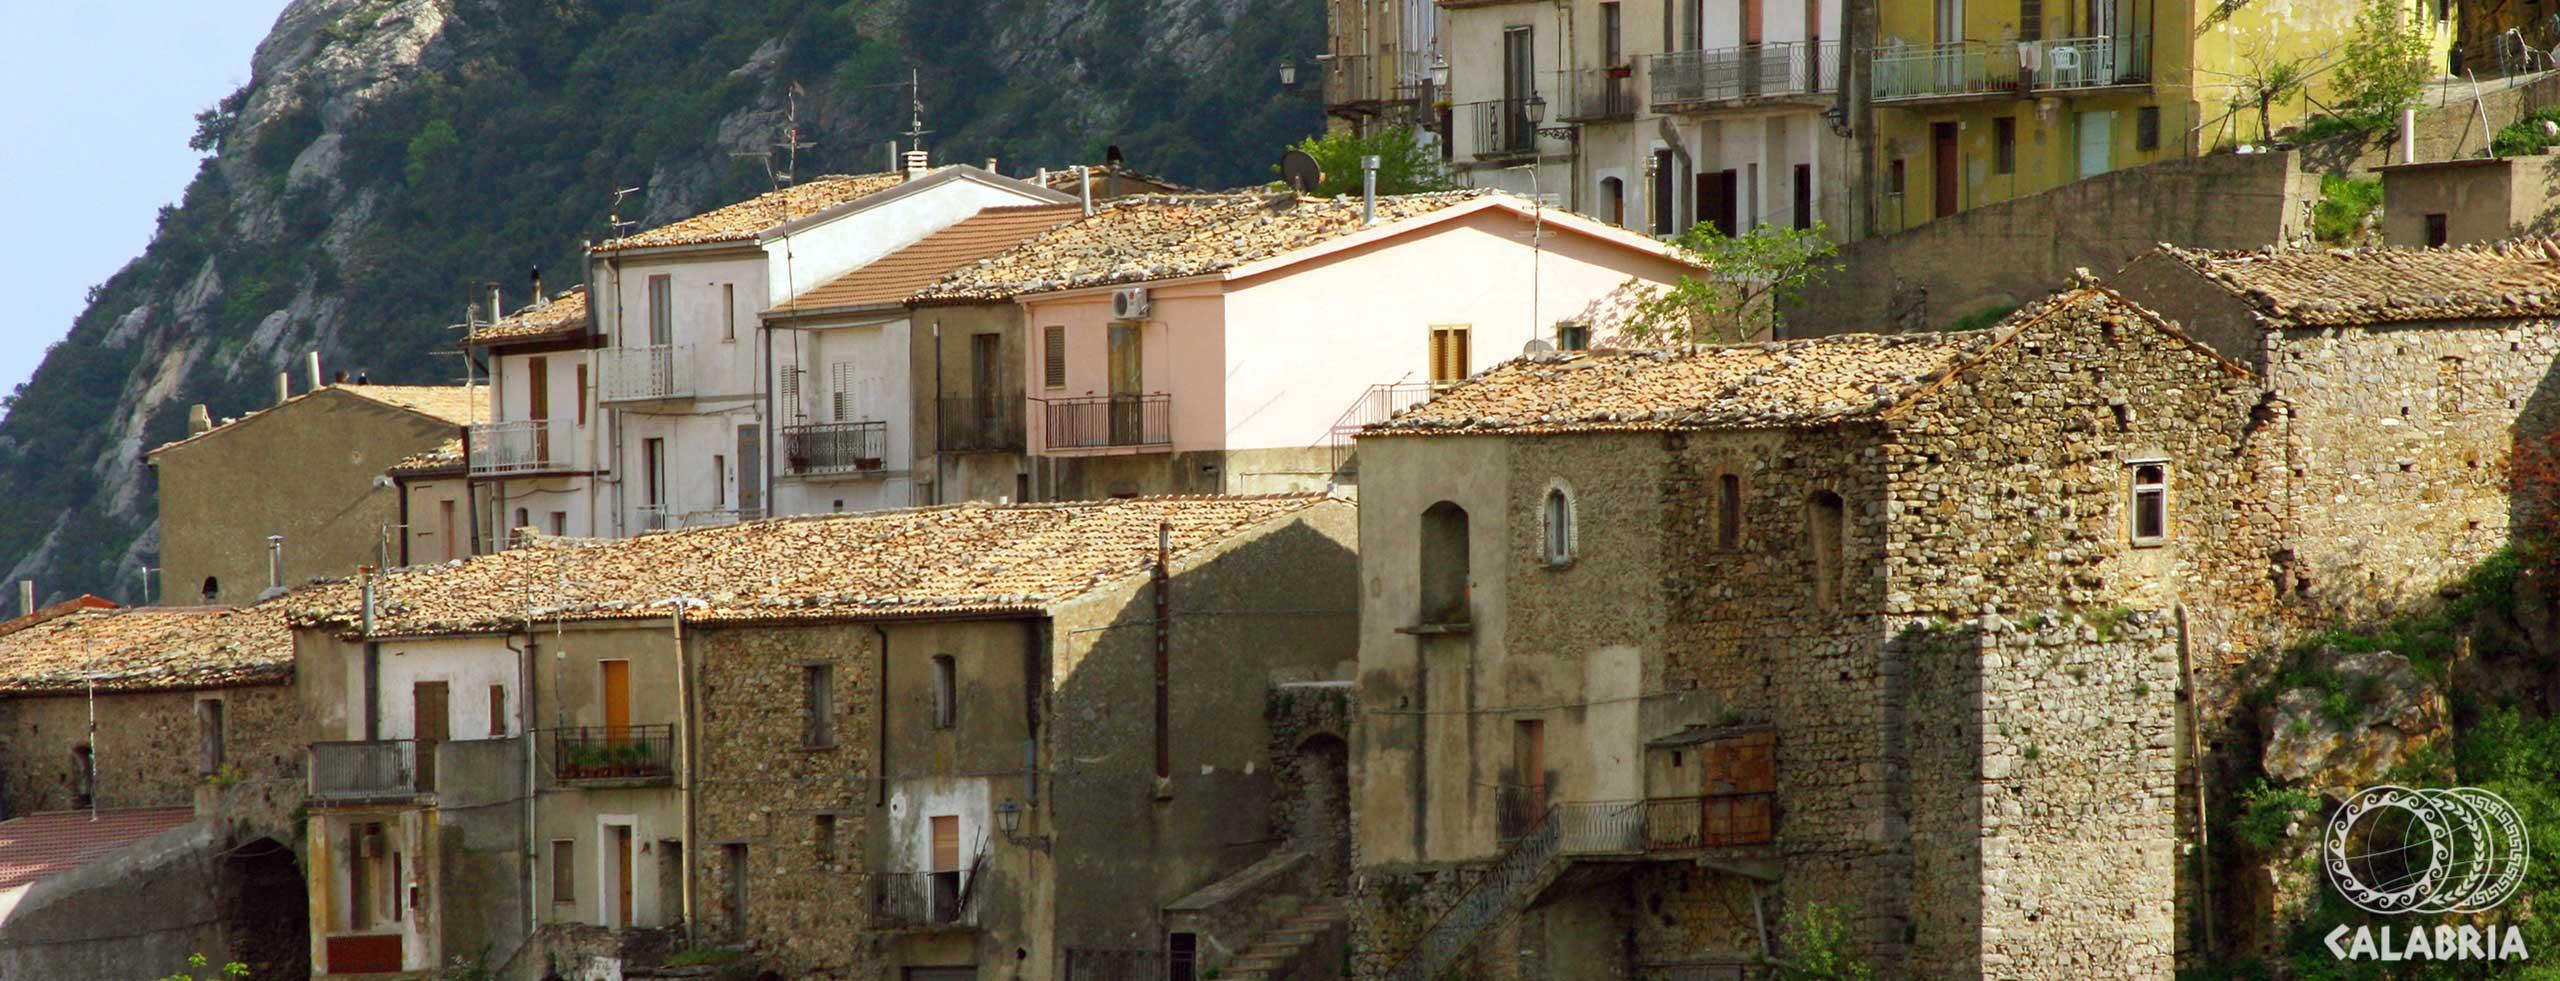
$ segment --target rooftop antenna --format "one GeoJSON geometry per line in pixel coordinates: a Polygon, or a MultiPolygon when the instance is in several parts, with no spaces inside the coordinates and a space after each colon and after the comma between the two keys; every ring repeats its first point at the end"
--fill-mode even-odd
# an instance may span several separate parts
{"type": "Polygon", "coordinates": [[[797,153],[802,149],[813,148],[816,144],[803,139],[797,120],[797,98],[804,91],[799,83],[794,82],[787,87],[786,111],[782,139],[762,151],[732,153],[733,158],[759,157],[768,172],[769,182],[776,191],[791,187],[795,179],[797,153]],[[779,169],[774,165],[773,154],[775,150],[783,151],[785,160],[779,169]]]}
{"type": "Polygon", "coordinates": [[[910,152],[924,149],[921,137],[931,132],[922,126],[921,117],[923,109],[921,99],[920,70],[911,67],[911,129],[904,134],[908,139],[910,152]]]}
{"type": "Polygon", "coordinates": [[[613,192],[613,204],[608,216],[609,230],[609,238],[619,238],[624,234],[625,230],[636,225],[636,221],[628,221],[620,218],[620,209],[624,200],[629,196],[640,192],[643,188],[641,185],[628,188],[618,189],[613,192]]]}

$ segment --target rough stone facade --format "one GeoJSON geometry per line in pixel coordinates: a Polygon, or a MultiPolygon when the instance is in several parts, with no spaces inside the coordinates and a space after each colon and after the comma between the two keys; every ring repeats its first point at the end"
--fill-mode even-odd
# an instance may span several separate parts
{"type": "Polygon", "coordinates": [[[77,747],[91,746],[96,763],[95,805],[101,808],[196,806],[200,792],[217,790],[229,814],[265,828],[284,828],[303,791],[303,755],[297,705],[291,685],[270,684],[198,691],[102,693],[94,701],[98,732],[90,734],[91,701],[80,694],[0,697],[0,818],[81,808],[84,789],[77,747]],[[224,760],[230,769],[214,780],[204,769],[197,702],[217,698],[224,703],[224,760]]]}

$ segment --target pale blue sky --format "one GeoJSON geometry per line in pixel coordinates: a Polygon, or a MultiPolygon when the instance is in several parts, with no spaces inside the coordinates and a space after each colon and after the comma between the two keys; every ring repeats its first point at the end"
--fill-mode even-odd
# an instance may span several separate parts
{"type": "Polygon", "coordinates": [[[79,4],[48,0],[0,0],[6,43],[0,45],[0,92],[9,92],[9,106],[0,112],[0,228],[0,295],[11,298],[0,314],[0,393],[22,383],[40,361],[45,347],[66,335],[88,292],[141,252],[153,232],[158,207],[176,202],[200,160],[185,144],[194,129],[193,115],[247,81],[251,56],[287,0],[118,0],[79,4]]]}

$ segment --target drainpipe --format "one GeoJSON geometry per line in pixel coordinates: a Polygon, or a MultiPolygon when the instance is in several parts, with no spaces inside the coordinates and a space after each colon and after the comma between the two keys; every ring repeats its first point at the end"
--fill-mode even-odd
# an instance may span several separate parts
{"type": "Polygon", "coordinates": [[[885,806],[887,797],[888,750],[887,729],[888,693],[887,674],[889,663],[890,639],[884,628],[875,623],[872,627],[878,641],[878,651],[875,659],[874,684],[878,704],[872,723],[875,741],[874,757],[876,761],[875,770],[874,806],[885,806]]]}
{"type": "Polygon", "coordinates": [[[933,503],[940,504],[948,498],[945,486],[944,457],[941,444],[945,437],[944,433],[945,417],[942,409],[944,397],[943,388],[943,353],[939,317],[932,322],[931,334],[934,351],[934,390],[932,403],[934,407],[933,486],[933,503]]]}
{"type": "Polygon", "coordinates": [[[698,729],[693,701],[692,666],[687,656],[683,630],[683,603],[672,605],[670,621],[671,638],[676,658],[676,680],[679,699],[678,721],[685,728],[682,736],[674,741],[673,749],[680,754],[677,765],[682,774],[683,809],[680,833],[684,862],[680,884],[680,908],[690,936],[697,923],[693,867],[695,861],[697,776],[693,768],[694,742],[698,729]]]}
{"type": "Polygon", "coordinates": [[[518,726],[523,768],[523,807],[519,885],[524,922],[522,943],[529,942],[538,929],[535,899],[535,866],[539,858],[536,842],[539,838],[537,802],[539,787],[535,723],[535,662],[538,640],[535,621],[528,615],[524,621],[525,647],[518,649],[501,633],[501,643],[517,656],[519,671],[518,726]]]}

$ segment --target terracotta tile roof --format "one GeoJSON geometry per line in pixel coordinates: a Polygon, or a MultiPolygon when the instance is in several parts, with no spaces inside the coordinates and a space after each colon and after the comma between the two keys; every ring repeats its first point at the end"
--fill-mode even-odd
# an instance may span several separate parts
{"type": "Polygon", "coordinates": [[[1987,349],[2003,332],[1995,330],[1897,335],[1859,334],[1684,350],[1580,352],[1519,358],[1497,366],[1363,432],[1362,436],[1788,427],[1815,426],[1876,415],[1945,375],[1971,354],[1987,349]]]}
{"type": "Polygon", "coordinates": [[[489,392],[485,386],[412,386],[333,384],[223,422],[206,431],[156,447],[146,455],[154,455],[226,432],[233,427],[327,392],[333,392],[358,397],[383,405],[406,410],[460,426],[467,425],[475,412],[484,420],[489,411],[486,402],[489,392]]]}
{"type": "Polygon", "coordinates": [[[963,266],[997,255],[1037,235],[1077,219],[1081,215],[1076,205],[1028,205],[991,208],[805,293],[766,313],[773,314],[900,302],[963,266]]]}
{"type": "Polygon", "coordinates": [[[2528,318],[2560,315],[2560,239],[2536,238],[2447,248],[2267,249],[2248,251],[2206,251],[2162,245],[2158,252],[2191,267],[2250,306],[2261,324],[2270,327],[2308,327],[2435,320],[2528,318]]]}
{"type": "Polygon", "coordinates": [[[413,454],[387,469],[386,473],[403,476],[461,472],[465,464],[463,441],[457,436],[429,450],[413,454]]]}
{"type": "Polygon", "coordinates": [[[280,606],[270,603],[246,608],[198,607],[191,608],[147,607],[76,612],[0,636],[0,695],[84,691],[92,679],[101,691],[132,691],[211,687],[271,682],[291,677],[292,643],[280,606]]]}
{"type": "MultiPolygon", "coordinates": [[[[1007,299],[1027,293],[1184,277],[1219,272],[1362,231],[1362,203],[1357,197],[1324,198],[1277,195],[1130,196],[1099,206],[1094,216],[1060,227],[1004,253],[962,269],[915,295],[919,302],[975,302],[1007,299]]],[[[1470,190],[1380,197],[1377,203],[1377,223],[1386,225],[1469,202],[1494,192],[1470,190]]]]}
{"type": "Polygon", "coordinates": [[[33,612],[5,621],[0,621],[0,635],[5,635],[21,629],[84,610],[103,610],[120,608],[120,604],[92,595],[85,594],[79,597],[39,609],[33,612]]]}
{"type": "Polygon", "coordinates": [[[195,817],[191,807],[100,810],[92,821],[91,811],[50,812],[0,821],[0,911],[15,904],[12,894],[40,880],[72,870],[131,845],[187,824],[195,817]]]}
{"type": "Polygon", "coordinates": [[[657,247],[753,240],[765,232],[794,220],[898,186],[906,180],[904,173],[880,173],[863,175],[822,177],[628,236],[608,240],[590,248],[598,253],[657,247]]]}
{"type": "MultiPolygon", "coordinates": [[[[686,603],[688,621],[836,620],[931,615],[1031,613],[1147,570],[1155,555],[1158,522],[1171,522],[1171,550],[1179,557],[1258,524],[1319,505],[1323,496],[1300,496],[1151,498],[1045,504],[972,505],[778,519],[609,540],[540,537],[506,551],[445,564],[393,570],[377,579],[376,635],[395,636],[477,632],[520,622],[526,617],[589,620],[665,618],[670,600],[686,603]]],[[[353,630],[360,619],[360,591],[353,582],[340,581],[286,598],[294,624],[353,630]]]]}
{"type": "Polygon", "coordinates": [[[464,343],[473,345],[540,340],[577,335],[587,327],[587,296],[585,287],[581,285],[554,295],[545,305],[527,307],[467,335],[464,343]]]}
{"type": "MultiPolygon", "coordinates": [[[[1122,178],[1124,195],[1133,194],[1203,194],[1204,190],[1121,166],[1101,165],[1091,167],[1089,171],[1096,197],[1100,199],[1106,194],[1110,179],[1115,174],[1122,178]]],[[[1035,181],[1051,189],[1072,195],[1081,193],[1079,174],[1072,167],[1064,169],[1048,171],[1044,180],[1035,181]]]]}

